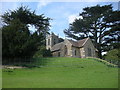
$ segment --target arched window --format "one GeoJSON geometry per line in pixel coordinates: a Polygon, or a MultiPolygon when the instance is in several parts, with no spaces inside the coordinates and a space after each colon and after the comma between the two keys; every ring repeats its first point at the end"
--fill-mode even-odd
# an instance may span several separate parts
{"type": "Polygon", "coordinates": [[[75,49],[75,55],[76,57],[76,53],[77,53],[75,49]]]}
{"type": "Polygon", "coordinates": [[[48,45],[50,45],[50,39],[48,39],[48,45]]]}
{"type": "Polygon", "coordinates": [[[56,40],[54,38],[54,46],[56,44],[56,40]]]}
{"type": "Polygon", "coordinates": [[[60,57],[60,52],[58,52],[58,57],[60,57]]]}
{"type": "Polygon", "coordinates": [[[67,46],[65,44],[64,53],[65,57],[67,54],[67,46]]]}
{"type": "Polygon", "coordinates": [[[88,56],[92,56],[91,53],[91,48],[88,48],[88,56]]]}

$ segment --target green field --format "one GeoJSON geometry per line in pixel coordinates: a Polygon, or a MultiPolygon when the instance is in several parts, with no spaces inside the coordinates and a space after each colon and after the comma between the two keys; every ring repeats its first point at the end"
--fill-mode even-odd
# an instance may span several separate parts
{"type": "Polygon", "coordinates": [[[30,68],[18,69],[11,70],[13,72],[6,72],[9,71],[8,69],[3,69],[2,78],[3,76],[2,87],[5,88],[118,88],[118,68],[114,67],[109,67],[101,62],[95,61],[97,60],[89,59],[71,58],[64,58],[60,57],[62,58],[43,58],[41,63],[41,59],[38,59],[37,63],[36,61],[36,64],[41,67],[30,68]]]}

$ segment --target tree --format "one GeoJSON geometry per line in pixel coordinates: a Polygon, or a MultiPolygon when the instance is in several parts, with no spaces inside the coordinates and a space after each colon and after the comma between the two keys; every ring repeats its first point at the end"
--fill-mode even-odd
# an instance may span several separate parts
{"type": "Polygon", "coordinates": [[[33,58],[48,57],[51,57],[52,55],[51,51],[50,50],[50,49],[47,50],[45,46],[39,46],[37,51],[34,55],[33,58]]]}
{"type": "Polygon", "coordinates": [[[102,50],[107,51],[114,49],[119,49],[120,41],[120,24],[119,19],[120,21],[120,14],[119,16],[120,12],[120,11],[113,11],[112,14],[111,14],[106,18],[105,19],[107,23],[110,23],[109,27],[110,25],[110,29],[108,31],[104,32],[103,36],[104,35],[109,36],[104,38],[105,40],[103,45],[106,46],[102,48],[105,48],[102,50]]]}
{"type": "Polygon", "coordinates": [[[2,43],[3,53],[3,57],[16,57],[23,56],[20,54],[24,52],[23,51],[25,48],[22,47],[25,43],[29,37],[30,35],[30,33],[27,27],[23,24],[17,19],[16,19],[12,21],[9,26],[4,26],[2,29],[2,43]]]}
{"type": "MultiPolygon", "coordinates": [[[[113,43],[115,42],[119,43],[120,39],[119,41],[120,33],[120,29],[119,31],[120,24],[119,19],[120,21],[120,11],[114,11],[112,10],[112,6],[110,5],[101,6],[99,5],[95,5],[97,6],[83,8],[83,12],[78,15],[83,17],[81,18],[83,19],[77,19],[71,24],[70,24],[69,28],[64,30],[64,32],[67,36],[77,40],[82,39],[88,37],[89,37],[93,40],[93,44],[94,43],[96,48],[98,49],[99,57],[102,58],[102,54],[101,56],[102,51],[106,51],[107,49],[106,47],[110,46],[113,41],[113,43]]],[[[111,49],[110,47],[109,50],[111,49]]]]}
{"type": "Polygon", "coordinates": [[[49,28],[49,22],[50,18],[45,17],[42,13],[42,15],[36,15],[34,11],[33,12],[28,9],[28,7],[20,6],[17,10],[6,12],[3,16],[2,14],[3,23],[4,21],[4,26],[2,28],[2,46],[3,54],[2,52],[3,58],[17,58],[32,57],[37,50],[37,49],[40,45],[44,45],[45,43],[45,36],[47,32],[48,34],[49,28]],[[30,25],[33,26],[38,30],[30,34],[29,25],[30,25]]]}
{"type": "Polygon", "coordinates": [[[120,60],[119,50],[120,51],[119,49],[112,49],[114,50],[110,50],[105,56],[105,60],[106,60],[114,64],[118,65],[120,60]]]}
{"type": "Polygon", "coordinates": [[[49,20],[52,20],[49,18],[44,16],[44,14],[38,15],[35,14],[35,11],[29,11],[31,10],[27,8],[29,7],[23,6],[19,7],[17,10],[11,11],[6,12],[4,15],[2,15],[3,22],[7,25],[9,25],[11,21],[15,19],[19,19],[21,23],[22,23],[28,26],[29,25],[34,25],[37,30],[37,31],[39,34],[43,33],[44,34],[48,32],[49,30],[49,25],[50,27],[49,22],[49,20]]]}

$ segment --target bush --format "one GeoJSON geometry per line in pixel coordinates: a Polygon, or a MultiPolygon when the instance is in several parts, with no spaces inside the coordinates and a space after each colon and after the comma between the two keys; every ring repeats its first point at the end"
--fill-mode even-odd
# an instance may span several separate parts
{"type": "Polygon", "coordinates": [[[105,59],[106,60],[110,62],[111,63],[118,65],[119,60],[120,62],[119,49],[114,49],[112,50],[111,50],[106,54],[105,59]]]}
{"type": "Polygon", "coordinates": [[[52,57],[52,54],[49,48],[48,50],[44,50],[43,53],[43,57],[52,57]]]}
{"type": "Polygon", "coordinates": [[[51,57],[52,55],[50,49],[48,50],[44,47],[46,46],[40,46],[38,50],[34,55],[33,58],[48,57],[51,57]]]}

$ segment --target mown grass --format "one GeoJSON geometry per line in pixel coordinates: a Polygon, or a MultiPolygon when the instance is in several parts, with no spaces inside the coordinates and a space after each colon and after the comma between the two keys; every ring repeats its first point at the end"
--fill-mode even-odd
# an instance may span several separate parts
{"type": "Polygon", "coordinates": [[[92,59],[88,59],[72,58],[68,58],[61,57],[57,58],[45,58],[37,59],[37,61],[33,63],[39,67],[33,68],[15,69],[11,70],[7,69],[3,69],[3,82],[2,84],[3,88],[117,88],[118,86],[118,68],[113,67],[109,67],[106,65],[102,63],[92,59]]]}

